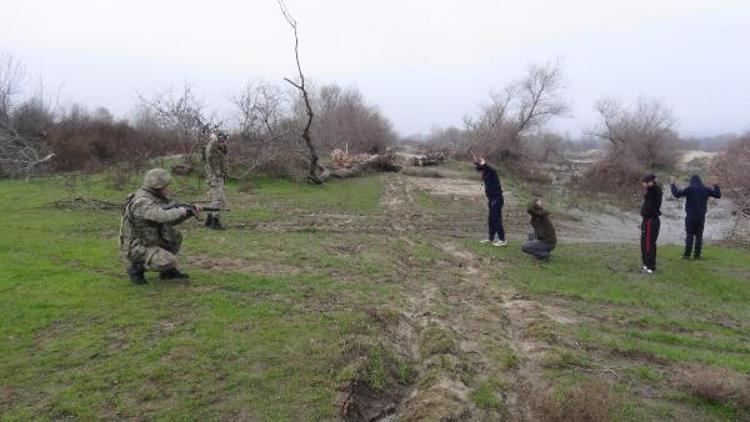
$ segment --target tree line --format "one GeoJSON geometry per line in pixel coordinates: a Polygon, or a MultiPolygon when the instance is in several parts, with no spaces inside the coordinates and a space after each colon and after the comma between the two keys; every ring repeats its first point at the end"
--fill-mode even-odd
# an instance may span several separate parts
{"type": "MultiPolygon", "coordinates": [[[[150,96],[139,96],[134,113],[127,119],[117,119],[103,106],[90,111],[83,105],[60,106],[40,91],[23,97],[27,77],[21,64],[11,56],[4,55],[0,57],[0,176],[25,176],[46,172],[95,171],[117,163],[139,163],[154,157],[178,155],[187,163],[199,163],[208,128],[221,127],[231,133],[233,149],[232,162],[239,172],[260,171],[281,175],[296,175],[307,163],[305,148],[299,137],[300,128],[306,124],[304,105],[297,94],[284,85],[261,81],[249,82],[231,97],[231,114],[222,118],[205,106],[192,86],[187,84],[177,90],[169,90],[150,96]]],[[[391,123],[376,106],[368,102],[357,88],[328,84],[318,87],[308,86],[309,98],[317,116],[310,129],[318,147],[325,153],[335,148],[345,149],[352,153],[369,152],[376,153],[395,143],[398,136],[391,123]]]]}
{"type": "MultiPolygon", "coordinates": [[[[189,164],[199,162],[207,128],[222,126],[231,131],[233,176],[240,178],[255,171],[284,176],[303,177],[315,172],[310,167],[310,146],[324,155],[337,148],[352,153],[380,153],[400,140],[390,121],[354,87],[327,84],[318,87],[308,81],[304,97],[298,91],[299,85],[254,81],[248,83],[231,96],[232,114],[221,119],[201,102],[193,87],[186,83],[180,90],[139,97],[130,119],[117,119],[103,106],[91,111],[80,105],[63,108],[48,99],[41,90],[22,99],[24,82],[27,77],[20,63],[8,54],[0,56],[0,176],[24,176],[45,171],[93,171],[118,163],[140,163],[150,158],[176,154],[189,164]],[[299,138],[308,123],[310,143],[299,138]],[[308,119],[313,110],[316,119],[308,119]]],[[[691,146],[695,141],[682,139],[676,129],[676,121],[670,107],[664,101],[641,98],[630,104],[614,98],[602,98],[594,104],[600,122],[587,132],[583,143],[574,143],[547,129],[551,119],[569,115],[561,66],[559,61],[530,66],[522,77],[493,92],[475,114],[464,118],[463,127],[435,128],[423,141],[428,146],[445,150],[456,157],[481,155],[526,179],[545,181],[540,165],[563,149],[605,145],[606,154],[583,177],[589,190],[611,193],[635,193],[635,181],[647,172],[666,171],[674,167],[679,157],[675,150],[691,146]]],[[[723,141],[727,152],[714,161],[714,172],[739,196],[747,199],[750,182],[746,166],[750,159],[749,135],[723,141]]]]}

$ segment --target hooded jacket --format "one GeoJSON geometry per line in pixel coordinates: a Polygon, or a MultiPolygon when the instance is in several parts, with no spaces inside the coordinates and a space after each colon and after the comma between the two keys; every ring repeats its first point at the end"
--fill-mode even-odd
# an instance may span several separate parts
{"type": "Polygon", "coordinates": [[[534,233],[537,239],[548,244],[556,245],[557,241],[556,232],[549,217],[549,212],[545,209],[537,207],[535,201],[531,201],[528,207],[527,211],[531,216],[530,223],[534,229],[534,233]]]}
{"type": "Polygon", "coordinates": [[[679,189],[675,184],[670,185],[673,196],[677,198],[686,197],[685,207],[686,213],[688,218],[700,220],[704,220],[707,209],[707,202],[709,197],[721,198],[721,192],[718,184],[711,188],[707,188],[698,175],[692,175],[689,186],[683,189],[679,189]]]}
{"type": "Polygon", "coordinates": [[[482,172],[482,181],[484,185],[485,193],[488,199],[495,199],[499,198],[503,196],[503,192],[501,183],[498,175],[496,171],[489,165],[485,164],[484,166],[478,167],[482,172]]]}
{"type": "Polygon", "coordinates": [[[656,182],[653,186],[649,186],[644,197],[644,201],[641,208],[641,216],[644,218],[658,218],[661,214],[661,208],[663,196],[663,192],[660,186],[656,182]]]}

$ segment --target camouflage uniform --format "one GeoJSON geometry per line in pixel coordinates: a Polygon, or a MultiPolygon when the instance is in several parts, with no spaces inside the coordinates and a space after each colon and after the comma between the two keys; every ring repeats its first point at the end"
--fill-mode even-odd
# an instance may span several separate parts
{"type": "Polygon", "coordinates": [[[146,174],[142,188],[128,196],[123,208],[120,230],[120,252],[131,264],[128,272],[131,276],[131,280],[139,284],[145,283],[142,272],[147,269],[161,272],[162,278],[184,278],[179,276],[186,276],[177,270],[177,259],[175,255],[179,252],[182,241],[182,234],[174,227],[192,216],[185,208],[175,208],[166,210],[161,207],[169,202],[159,191],[172,181],[168,173],[162,169],[153,169],[146,174]]]}
{"type": "MultiPolygon", "coordinates": [[[[214,134],[210,134],[210,140],[205,149],[205,164],[206,182],[209,188],[208,192],[211,202],[210,207],[227,208],[227,199],[224,187],[226,172],[226,160],[227,148],[224,142],[226,135],[222,133],[218,135],[214,134]]],[[[206,226],[213,228],[221,228],[219,221],[219,212],[207,212],[206,226]]]]}

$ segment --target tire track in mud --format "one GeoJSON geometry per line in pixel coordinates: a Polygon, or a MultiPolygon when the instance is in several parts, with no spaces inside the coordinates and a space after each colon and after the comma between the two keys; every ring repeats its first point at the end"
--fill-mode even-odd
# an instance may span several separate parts
{"type": "MultiPolygon", "coordinates": [[[[508,292],[501,292],[491,286],[489,276],[495,268],[490,268],[457,242],[442,242],[430,235],[426,240],[433,246],[438,246],[445,256],[432,271],[440,271],[441,277],[432,276],[429,272],[420,277],[408,274],[403,278],[408,307],[401,315],[397,330],[399,343],[413,345],[407,352],[410,359],[418,363],[418,374],[412,388],[383,420],[446,420],[492,418],[511,418],[515,420],[534,420],[528,393],[541,383],[541,361],[550,346],[538,340],[531,339],[527,332],[532,325],[548,318],[541,304],[508,292]],[[501,395],[506,408],[491,410],[477,408],[470,398],[472,390],[498,374],[512,377],[510,388],[501,395]],[[493,347],[507,347],[523,359],[510,371],[490,356],[493,347]]],[[[382,203],[389,218],[399,219],[405,204],[413,203],[413,188],[408,180],[398,176],[386,179],[382,203]]],[[[414,248],[419,242],[402,235],[402,240],[414,248]]]]}
{"type": "Polygon", "coordinates": [[[456,298],[463,303],[463,310],[457,317],[454,328],[474,340],[461,344],[467,352],[473,352],[477,373],[473,385],[480,385],[500,375],[508,381],[508,389],[502,392],[502,398],[506,407],[504,414],[496,415],[471,406],[472,419],[487,416],[500,416],[514,420],[530,421],[536,420],[530,399],[536,390],[545,384],[542,378],[542,364],[546,353],[551,347],[548,343],[534,338],[529,332],[537,324],[542,324],[549,320],[549,311],[541,303],[510,291],[500,291],[491,286],[487,276],[491,273],[487,265],[478,260],[471,252],[451,244],[443,244],[443,250],[450,254],[462,264],[463,274],[460,274],[462,289],[467,293],[456,298]],[[494,348],[508,348],[520,359],[511,368],[505,367],[490,357],[494,348]],[[491,346],[482,347],[483,340],[491,346]]]}
{"type": "MultiPolygon", "coordinates": [[[[401,312],[398,325],[399,342],[412,345],[406,350],[409,360],[416,363],[417,376],[411,388],[382,420],[454,420],[468,416],[470,390],[462,376],[466,351],[458,340],[466,338],[450,315],[460,314],[453,309],[459,304],[452,300],[453,294],[446,294],[436,278],[417,270],[410,270],[410,263],[399,257],[398,267],[404,269],[402,279],[405,290],[407,306],[401,312]],[[448,313],[439,313],[438,309],[448,309],[448,313]]],[[[403,214],[415,203],[413,195],[414,186],[403,177],[386,178],[381,204],[388,219],[392,221],[403,221],[403,214]]],[[[399,239],[413,248],[421,242],[403,234],[399,239]]],[[[438,271],[450,271],[450,263],[442,263],[438,271]]]]}

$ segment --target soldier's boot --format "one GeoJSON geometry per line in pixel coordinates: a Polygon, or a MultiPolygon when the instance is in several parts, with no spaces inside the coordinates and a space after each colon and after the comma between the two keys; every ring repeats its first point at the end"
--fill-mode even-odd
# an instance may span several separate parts
{"type": "Polygon", "coordinates": [[[207,214],[204,225],[206,227],[211,227],[211,226],[213,223],[213,216],[209,214],[208,216],[207,214]]]}
{"type": "Polygon", "coordinates": [[[128,274],[131,282],[135,284],[140,285],[147,284],[144,274],[146,270],[142,264],[131,264],[127,269],[128,274]]]}
{"type": "Polygon", "coordinates": [[[159,277],[163,280],[187,279],[189,278],[188,274],[182,272],[176,268],[171,269],[166,271],[161,271],[159,277]]]}
{"type": "Polygon", "coordinates": [[[222,226],[220,222],[219,217],[215,216],[214,215],[213,220],[211,226],[208,227],[215,230],[225,230],[225,227],[222,226]]]}

